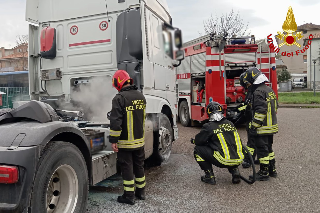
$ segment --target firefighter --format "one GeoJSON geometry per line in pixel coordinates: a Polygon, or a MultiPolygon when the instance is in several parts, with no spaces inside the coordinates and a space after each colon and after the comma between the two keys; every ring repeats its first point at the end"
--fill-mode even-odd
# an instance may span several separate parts
{"type": "Polygon", "coordinates": [[[215,178],[212,167],[212,164],[218,167],[223,168],[228,168],[228,170],[232,175],[232,183],[236,184],[240,183],[240,175],[238,167],[242,162],[244,158],[244,155],[242,151],[242,146],[239,134],[233,124],[224,117],[223,112],[223,108],[219,103],[215,102],[210,102],[207,107],[207,113],[209,117],[209,122],[203,125],[202,130],[196,135],[195,139],[191,139],[191,142],[195,144],[194,152],[194,156],[201,169],[205,171],[205,175],[201,177],[201,181],[210,184],[215,185],[216,183],[215,178]]]}
{"type": "Polygon", "coordinates": [[[273,177],[277,177],[277,173],[275,165],[275,156],[274,152],[272,148],[273,142],[273,135],[278,133],[278,129],[277,118],[276,114],[278,106],[278,101],[276,96],[274,92],[270,87],[265,84],[265,82],[268,82],[268,78],[257,68],[249,68],[245,73],[242,81],[246,84],[252,84],[252,91],[253,95],[252,100],[252,119],[249,125],[249,131],[255,143],[257,150],[257,155],[260,162],[260,170],[257,172],[256,179],[262,181],[269,180],[269,176],[273,177]]]}
{"type": "Polygon", "coordinates": [[[137,90],[138,88],[134,85],[132,80],[127,72],[123,70],[118,70],[113,77],[113,86],[120,92],[112,99],[112,109],[110,115],[110,135],[109,140],[112,144],[112,148],[117,154],[118,162],[121,168],[121,172],[123,180],[124,190],[124,194],[118,197],[117,202],[123,203],[135,205],[134,196],[141,200],[145,200],[145,187],[146,183],[144,171],[144,162],[145,158],[144,143],[144,132],[146,100],[143,94],[137,90]]]}
{"type": "MultiPolygon", "coordinates": [[[[246,73],[247,72],[245,72],[240,75],[240,85],[247,91],[244,103],[241,103],[238,107],[238,112],[239,110],[241,117],[243,113],[244,118],[245,116],[246,124],[247,137],[248,139],[247,144],[247,148],[251,154],[253,159],[257,158],[256,157],[256,150],[255,145],[253,139],[250,134],[249,129],[249,123],[251,122],[252,118],[251,114],[252,100],[252,85],[249,83],[248,82],[244,83],[243,79],[246,73]]],[[[242,163],[243,168],[249,168],[251,165],[250,158],[249,160],[247,156],[242,163]]],[[[255,161],[256,164],[259,164],[259,161],[255,161]]]]}

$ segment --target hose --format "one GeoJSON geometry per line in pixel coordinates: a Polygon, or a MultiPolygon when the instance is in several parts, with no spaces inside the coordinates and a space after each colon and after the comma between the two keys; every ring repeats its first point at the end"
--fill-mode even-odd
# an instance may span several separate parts
{"type": "Polygon", "coordinates": [[[252,178],[253,179],[249,178],[248,179],[244,177],[240,174],[240,178],[244,181],[249,184],[253,184],[256,180],[256,174],[254,161],[251,154],[247,148],[246,146],[242,146],[245,152],[248,156],[250,161],[253,173],[252,176],[252,178]]]}

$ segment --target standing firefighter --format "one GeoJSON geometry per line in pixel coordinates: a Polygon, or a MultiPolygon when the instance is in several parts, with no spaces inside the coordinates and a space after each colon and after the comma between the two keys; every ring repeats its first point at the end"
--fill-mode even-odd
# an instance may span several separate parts
{"type": "Polygon", "coordinates": [[[256,179],[262,181],[268,180],[270,175],[272,178],[277,176],[275,165],[275,155],[272,148],[273,142],[273,135],[278,132],[277,116],[276,115],[278,105],[278,101],[274,91],[264,83],[269,81],[266,76],[262,74],[260,70],[256,68],[251,68],[246,71],[243,80],[245,84],[252,84],[252,89],[253,94],[252,103],[252,120],[249,125],[249,131],[252,136],[256,146],[257,150],[257,155],[260,162],[260,169],[256,175],[256,179]]]}
{"type": "MultiPolygon", "coordinates": [[[[238,111],[241,112],[240,115],[245,117],[246,123],[247,138],[248,138],[247,144],[247,148],[250,152],[252,156],[253,159],[255,159],[256,155],[256,150],[253,138],[250,133],[249,129],[249,125],[252,119],[252,111],[251,113],[252,105],[252,91],[253,89],[251,84],[247,82],[245,84],[243,80],[243,79],[246,73],[245,71],[240,77],[240,85],[246,89],[248,91],[247,92],[244,103],[240,104],[238,107],[238,111]]],[[[242,166],[245,168],[249,168],[251,165],[250,158],[249,160],[247,156],[243,161],[242,166]]]]}
{"type": "Polygon", "coordinates": [[[223,112],[223,108],[219,103],[215,102],[210,102],[207,107],[207,112],[209,116],[209,122],[203,125],[202,129],[191,142],[195,144],[194,152],[194,156],[197,162],[201,168],[205,172],[205,176],[201,176],[201,181],[214,185],[216,184],[215,178],[212,167],[212,164],[218,167],[223,168],[227,168],[232,175],[232,183],[236,184],[240,183],[240,175],[238,167],[244,159],[244,155],[242,151],[242,146],[239,134],[233,124],[224,117],[223,112]]]}
{"type": "Polygon", "coordinates": [[[113,77],[113,86],[120,92],[112,99],[112,108],[110,116],[110,140],[113,150],[118,153],[118,161],[120,166],[123,179],[124,190],[124,194],[118,197],[118,202],[134,205],[134,195],[141,200],[145,200],[145,186],[146,184],[144,172],[144,162],[145,158],[144,143],[144,129],[146,112],[145,114],[146,101],[144,95],[136,89],[139,89],[134,85],[132,80],[126,71],[122,70],[118,70],[113,77]]]}

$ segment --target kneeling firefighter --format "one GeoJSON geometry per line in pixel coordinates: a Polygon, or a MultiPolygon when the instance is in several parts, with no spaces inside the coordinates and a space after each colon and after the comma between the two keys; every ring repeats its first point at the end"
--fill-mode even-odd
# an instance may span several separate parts
{"type": "Polygon", "coordinates": [[[273,90],[268,86],[264,83],[269,81],[267,77],[257,68],[249,68],[245,73],[243,80],[244,84],[251,84],[253,93],[252,100],[252,119],[249,125],[249,130],[250,134],[253,138],[257,149],[257,155],[260,162],[260,169],[256,175],[256,180],[264,181],[269,179],[269,176],[276,177],[277,173],[275,165],[275,156],[274,152],[272,148],[273,142],[273,135],[279,132],[278,131],[277,116],[276,116],[278,105],[278,101],[276,96],[273,90]]]}
{"type": "Polygon", "coordinates": [[[223,168],[227,168],[232,175],[232,183],[236,184],[240,183],[240,175],[238,167],[242,162],[244,158],[242,146],[239,134],[233,124],[224,117],[223,112],[223,108],[219,103],[215,102],[210,102],[207,107],[207,111],[209,118],[209,122],[203,125],[202,130],[196,135],[195,139],[191,139],[191,142],[196,145],[194,149],[194,155],[195,159],[201,168],[205,173],[205,175],[201,177],[201,181],[214,185],[216,184],[215,178],[212,167],[212,164],[218,167],[223,168]]]}
{"type": "Polygon", "coordinates": [[[134,205],[134,196],[141,200],[145,200],[145,189],[146,181],[145,183],[144,164],[145,157],[144,144],[144,128],[146,113],[145,114],[146,101],[144,96],[133,83],[133,81],[125,70],[118,70],[113,77],[113,86],[120,92],[112,99],[112,109],[109,117],[110,123],[110,133],[109,140],[112,144],[112,148],[117,154],[118,161],[121,168],[121,172],[123,180],[124,190],[124,194],[118,197],[118,202],[134,205]]]}

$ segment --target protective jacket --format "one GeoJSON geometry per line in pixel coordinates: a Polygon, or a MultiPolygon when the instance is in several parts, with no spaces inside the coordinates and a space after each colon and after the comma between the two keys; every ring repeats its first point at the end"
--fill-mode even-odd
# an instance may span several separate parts
{"type": "Polygon", "coordinates": [[[255,129],[257,134],[260,135],[269,135],[276,134],[278,131],[277,116],[276,116],[278,105],[278,101],[276,96],[273,90],[268,86],[264,84],[261,84],[256,86],[256,88],[253,93],[252,115],[253,117],[251,124],[251,128],[255,129]]]}
{"type": "Polygon", "coordinates": [[[113,98],[112,103],[112,108],[110,116],[110,134],[109,141],[112,143],[117,143],[119,149],[123,149],[132,150],[137,149],[144,146],[144,134],[145,118],[146,114],[145,110],[146,106],[146,102],[145,98],[143,94],[137,90],[138,88],[134,85],[125,87],[113,98]]]}
{"type": "Polygon", "coordinates": [[[242,163],[243,159],[244,159],[244,155],[242,151],[242,146],[239,134],[233,124],[224,117],[221,121],[217,122],[218,121],[210,122],[204,124],[201,131],[196,135],[194,143],[199,146],[208,146],[215,151],[213,155],[221,164],[229,166],[236,166],[242,163]]]}
{"type": "Polygon", "coordinates": [[[251,113],[252,105],[252,85],[248,90],[246,95],[244,103],[242,103],[242,104],[238,106],[238,111],[242,112],[244,115],[247,123],[249,123],[252,119],[252,111],[251,113]]]}

